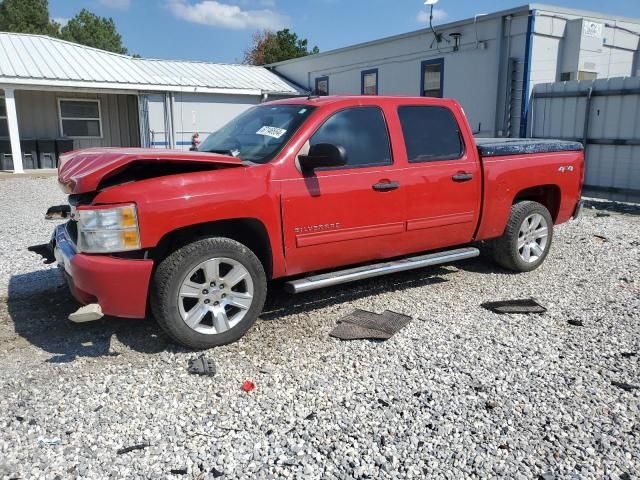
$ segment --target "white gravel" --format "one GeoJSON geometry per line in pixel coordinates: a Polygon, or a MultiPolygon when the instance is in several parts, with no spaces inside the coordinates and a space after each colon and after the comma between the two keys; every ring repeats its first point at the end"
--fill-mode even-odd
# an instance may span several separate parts
{"type": "Polygon", "coordinates": [[[596,202],[581,220],[558,227],[550,257],[542,268],[529,274],[509,275],[483,258],[454,266],[432,268],[293,297],[274,288],[262,319],[239,343],[209,351],[219,370],[213,379],[189,375],[185,366],[193,354],[171,344],[153,321],[107,319],[88,325],[73,325],[64,318],[76,307],[55,269],[44,266],[25,247],[48,240],[53,225],[42,220],[47,206],[65,201],[53,179],[0,180],[0,197],[8,204],[0,212],[0,476],[7,478],[216,478],[379,478],[611,478],[635,478],[640,469],[640,390],[625,391],[611,382],[640,384],[640,208],[596,202]],[[336,320],[356,308],[397,311],[415,318],[408,326],[388,342],[343,342],[327,337],[336,320]],[[533,296],[550,310],[541,316],[496,315],[481,308],[481,302],[533,296]],[[119,455],[118,449],[143,443],[149,447],[119,455]],[[239,389],[244,380],[252,380],[257,388],[248,394],[239,389]],[[609,207],[618,208],[607,217],[594,216],[609,207]],[[61,442],[50,446],[43,441],[57,438],[61,442]],[[582,328],[567,322],[582,319],[582,328]]]}

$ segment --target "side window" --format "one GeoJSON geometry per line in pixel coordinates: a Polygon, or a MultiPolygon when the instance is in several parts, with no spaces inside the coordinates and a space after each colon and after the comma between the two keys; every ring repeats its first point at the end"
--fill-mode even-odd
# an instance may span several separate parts
{"type": "Polygon", "coordinates": [[[73,138],[102,138],[102,123],[101,116],[100,101],[96,99],[63,99],[58,99],[59,105],[59,115],[61,135],[73,138]]]}
{"type": "Polygon", "coordinates": [[[387,165],[392,163],[390,143],[386,123],[382,111],[377,107],[359,107],[346,109],[338,112],[331,116],[316,132],[310,139],[310,145],[322,143],[328,143],[344,147],[347,154],[347,167],[356,167],[372,165],[387,165]]]}
{"type": "Polygon", "coordinates": [[[464,154],[464,147],[459,126],[451,111],[445,107],[435,106],[401,106],[398,110],[407,152],[408,161],[412,163],[429,161],[458,159],[464,154]]]}

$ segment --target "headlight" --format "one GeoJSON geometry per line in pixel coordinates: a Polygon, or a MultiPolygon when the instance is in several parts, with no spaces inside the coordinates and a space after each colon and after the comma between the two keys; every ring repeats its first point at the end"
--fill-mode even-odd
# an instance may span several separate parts
{"type": "Polygon", "coordinates": [[[140,249],[140,239],[136,207],[133,203],[116,207],[102,208],[78,208],[77,212],[78,224],[78,248],[79,252],[96,253],[118,252],[140,249]]]}

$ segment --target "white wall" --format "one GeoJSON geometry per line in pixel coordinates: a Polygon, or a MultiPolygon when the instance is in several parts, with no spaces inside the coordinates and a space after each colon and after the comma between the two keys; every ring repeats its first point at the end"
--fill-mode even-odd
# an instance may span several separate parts
{"type": "Polygon", "coordinates": [[[93,93],[76,91],[72,92],[65,92],[29,90],[16,90],[16,104],[20,134],[21,139],[48,139],[61,137],[58,101],[61,98],[98,99],[100,103],[102,138],[74,138],[74,148],[111,147],[135,147],[140,145],[137,100],[134,95],[93,93]]]}
{"type": "Polygon", "coordinates": [[[176,144],[177,148],[188,149],[191,144],[192,133],[199,132],[201,143],[210,134],[218,130],[232,119],[252,106],[261,103],[261,97],[255,96],[195,94],[186,94],[176,93],[174,100],[174,123],[176,144]]]}
{"type": "MultiPolygon", "coordinates": [[[[361,71],[369,69],[378,68],[378,89],[380,95],[394,95],[417,96],[421,95],[421,61],[444,58],[444,96],[458,100],[462,105],[475,131],[481,126],[482,135],[492,135],[495,123],[496,104],[500,104],[500,110],[504,109],[505,85],[498,94],[499,70],[499,35],[502,17],[478,17],[478,45],[473,21],[455,25],[447,30],[436,28],[439,33],[448,34],[454,32],[462,33],[460,51],[453,51],[453,40],[431,45],[434,37],[430,30],[424,30],[374,43],[303,58],[277,65],[275,71],[313,91],[316,77],[328,76],[330,94],[361,94],[361,71]]],[[[508,27],[504,30],[503,58],[515,57],[520,61],[524,61],[527,26],[526,9],[512,19],[510,42],[506,39],[508,27]],[[509,43],[510,52],[506,52],[509,43]]]]}
{"type": "Polygon", "coordinates": [[[607,78],[636,75],[633,68],[639,45],[640,37],[624,30],[640,31],[640,24],[607,19],[595,16],[585,17],[546,10],[537,10],[533,36],[530,93],[536,84],[560,81],[560,73],[583,71],[595,72],[598,78],[607,78]],[[588,37],[583,35],[582,18],[602,25],[602,38],[588,37]]]}
{"type": "Polygon", "coordinates": [[[438,32],[446,34],[457,32],[462,34],[460,51],[454,52],[450,45],[444,42],[432,48],[433,34],[425,30],[281,63],[275,66],[275,71],[313,91],[316,77],[329,76],[329,94],[361,94],[361,71],[378,67],[379,95],[420,95],[421,61],[444,57],[444,96],[457,99],[465,110],[473,129],[477,131],[481,123],[482,135],[501,134],[508,129],[515,135],[519,134],[521,108],[523,94],[528,98],[535,84],[559,81],[561,73],[570,68],[596,71],[599,78],[635,75],[634,66],[640,72],[638,48],[639,37],[623,29],[640,31],[640,23],[591,16],[579,12],[569,13],[564,9],[536,10],[533,33],[530,48],[530,75],[524,79],[529,10],[525,7],[511,11],[512,21],[504,21],[502,51],[502,69],[510,57],[516,61],[516,74],[510,86],[506,84],[506,74],[501,68],[498,39],[503,13],[478,18],[478,39],[487,49],[477,48],[474,20],[461,22],[437,28],[438,32]],[[601,39],[583,38],[582,17],[603,24],[601,39]],[[509,97],[511,102],[510,109],[505,105],[509,97]]]}

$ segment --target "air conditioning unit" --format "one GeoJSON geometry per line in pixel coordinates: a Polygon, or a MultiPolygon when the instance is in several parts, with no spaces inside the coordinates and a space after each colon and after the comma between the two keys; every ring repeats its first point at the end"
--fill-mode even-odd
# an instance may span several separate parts
{"type": "Polygon", "coordinates": [[[562,72],[560,75],[560,81],[570,81],[575,80],[579,81],[586,80],[593,80],[597,79],[598,74],[594,71],[580,70],[576,72],[562,72]]]}

